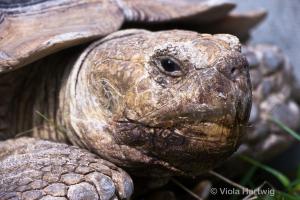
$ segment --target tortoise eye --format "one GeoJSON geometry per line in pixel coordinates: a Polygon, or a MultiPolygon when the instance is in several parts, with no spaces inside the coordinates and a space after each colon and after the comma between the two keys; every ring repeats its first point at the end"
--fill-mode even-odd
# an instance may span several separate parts
{"type": "Polygon", "coordinates": [[[182,69],[179,63],[172,58],[164,57],[166,58],[161,58],[160,61],[159,65],[160,65],[159,67],[165,74],[173,76],[180,76],[184,73],[182,73],[182,69]]]}

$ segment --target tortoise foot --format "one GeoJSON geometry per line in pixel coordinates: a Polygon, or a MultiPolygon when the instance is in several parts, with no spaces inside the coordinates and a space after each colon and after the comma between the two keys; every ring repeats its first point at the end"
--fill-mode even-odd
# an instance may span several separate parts
{"type": "Polygon", "coordinates": [[[133,191],[133,182],[128,174],[113,164],[105,160],[99,158],[95,155],[85,150],[64,144],[30,138],[20,138],[1,142],[0,143],[0,199],[43,199],[72,200],[121,199],[129,199],[133,191]]]}

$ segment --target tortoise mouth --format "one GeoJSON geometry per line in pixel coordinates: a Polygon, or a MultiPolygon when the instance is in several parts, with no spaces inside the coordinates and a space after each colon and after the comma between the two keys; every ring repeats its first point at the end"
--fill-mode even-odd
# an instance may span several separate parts
{"type": "Polygon", "coordinates": [[[214,124],[229,127],[233,126],[241,120],[237,119],[238,113],[236,113],[236,109],[232,107],[229,102],[227,106],[223,105],[214,106],[210,105],[194,103],[189,103],[188,105],[166,106],[154,112],[149,115],[147,113],[144,117],[137,119],[132,119],[126,118],[127,121],[134,123],[139,123],[147,127],[170,128],[175,128],[184,127],[184,125],[192,126],[196,128],[200,124],[214,124]]]}
{"type": "Polygon", "coordinates": [[[222,137],[235,137],[235,135],[232,135],[231,130],[234,127],[227,126],[222,123],[202,122],[199,124],[182,124],[184,125],[174,129],[174,132],[177,134],[193,140],[197,140],[201,141],[204,140],[206,141],[217,142],[222,140],[222,137]]]}
{"type": "MultiPolygon", "coordinates": [[[[235,151],[238,145],[241,131],[240,127],[244,127],[239,125],[235,126],[225,126],[219,123],[209,122],[200,122],[189,124],[186,123],[172,127],[153,127],[134,121],[121,122],[117,122],[117,133],[114,137],[119,145],[126,145],[137,150],[146,156],[151,158],[151,163],[144,163],[149,170],[149,166],[153,165],[153,171],[158,169],[165,172],[178,175],[195,175],[200,174],[214,167],[235,151]]],[[[140,173],[144,173],[142,169],[140,173]]]]}

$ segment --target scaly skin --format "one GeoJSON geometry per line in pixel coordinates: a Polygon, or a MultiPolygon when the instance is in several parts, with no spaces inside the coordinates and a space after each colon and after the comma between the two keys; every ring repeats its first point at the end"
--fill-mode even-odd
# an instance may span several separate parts
{"type": "MultiPolygon", "coordinates": [[[[251,89],[247,62],[240,52],[240,45],[236,37],[229,35],[213,35],[184,31],[175,31],[150,32],[142,30],[128,30],[117,32],[92,44],[81,53],[78,49],[69,50],[45,59],[23,69],[2,75],[2,80],[14,79],[14,88],[6,87],[7,99],[1,102],[6,108],[5,129],[1,132],[3,139],[31,129],[29,135],[37,138],[69,143],[97,154],[99,158],[93,157],[94,162],[99,162],[110,171],[109,175],[100,167],[97,175],[106,174],[115,185],[116,190],[112,194],[118,194],[115,198],[128,197],[133,189],[130,185],[124,194],[124,183],[113,179],[120,173],[125,173],[111,166],[110,161],[134,175],[168,177],[172,175],[196,175],[202,173],[220,163],[236,149],[250,113],[251,99],[251,89]],[[164,59],[177,63],[169,68],[162,64],[164,59]]],[[[62,171],[71,172],[66,166],[59,162],[62,158],[79,166],[79,160],[70,158],[70,151],[84,152],[82,157],[89,160],[91,153],[66,145],[60,150],[61,144],[25,138],[3,142],[0,145],[4,152],[0,161],[0,169],[7,169],[8,160],[11,171],[2,170],[2,176],[14,179],[14,174],[19,174],[18,160],[13,157],[31,157],[24,160],[26,169],[32,167],[40,173],[39,162],[45,162],[47,166],[61,166],[62,171]],[[55,148],[58,148],[57,155],[53,156],[55,148]]],[[[74,186],[66,184],[64,192],[60,191],[64,198],[72,199],[69,193],[77,194],[84,188],[102,195],[100,190],[106,187],[93,183],[90,187],[89,177],[84,176],[85,188],[82,184],[74,186]]],[[[12,191],[20,197],[26,193],[15,190],[7,191],[15,186],[15,182],[7,182],[1,191],[5,196],[12,191]]],[[[48,195],[45,190],[53,183],[46,182],[39,194],[48,195]]],[[[25,191],[36,195],[34,186],[30,185],[25,191]]],[[[22,181],[28,176],[17,176],[15,181],[22,181]]],[[[130,177],[124,175],[123,181],[131,183],[130,177]]],[[[34,180],[44,180],[33,176],[27,175],[34,180]]]]}
{"type": "Polygon", "coordinates": [[[31,138],[20,138],[13,140],[8,140],[4,142],[0,142],[0,157],[1,161],[0,174],[0,199],[25,199],[32,200],[36,199],[79,200],[114,199],[120,198],[121,199],[129,198],[133,189],[133,184],[128,174],[108,161],[101,159],[95,155],[87,151],[74,146],[31,138]]]}

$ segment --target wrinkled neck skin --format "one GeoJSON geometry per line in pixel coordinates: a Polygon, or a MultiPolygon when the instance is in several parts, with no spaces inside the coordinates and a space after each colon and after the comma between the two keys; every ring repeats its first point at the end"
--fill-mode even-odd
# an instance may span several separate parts
{"type": "Polygon", "coordinates": [[[60,103],[65,102],[63,93],[65,82],[65,76],[68,76],[69,72],[77,58],[82,48],[73,48],[50,56],[15,71],[0,75],[0,86],[4,95],[0,102],[1,111],[0,116],[0,123],[1,127],[0,132],[0,136],[2,140],[15,137],[29,136],[63,142],[68,142],[67,138],[61,110],[60,103]]]}

